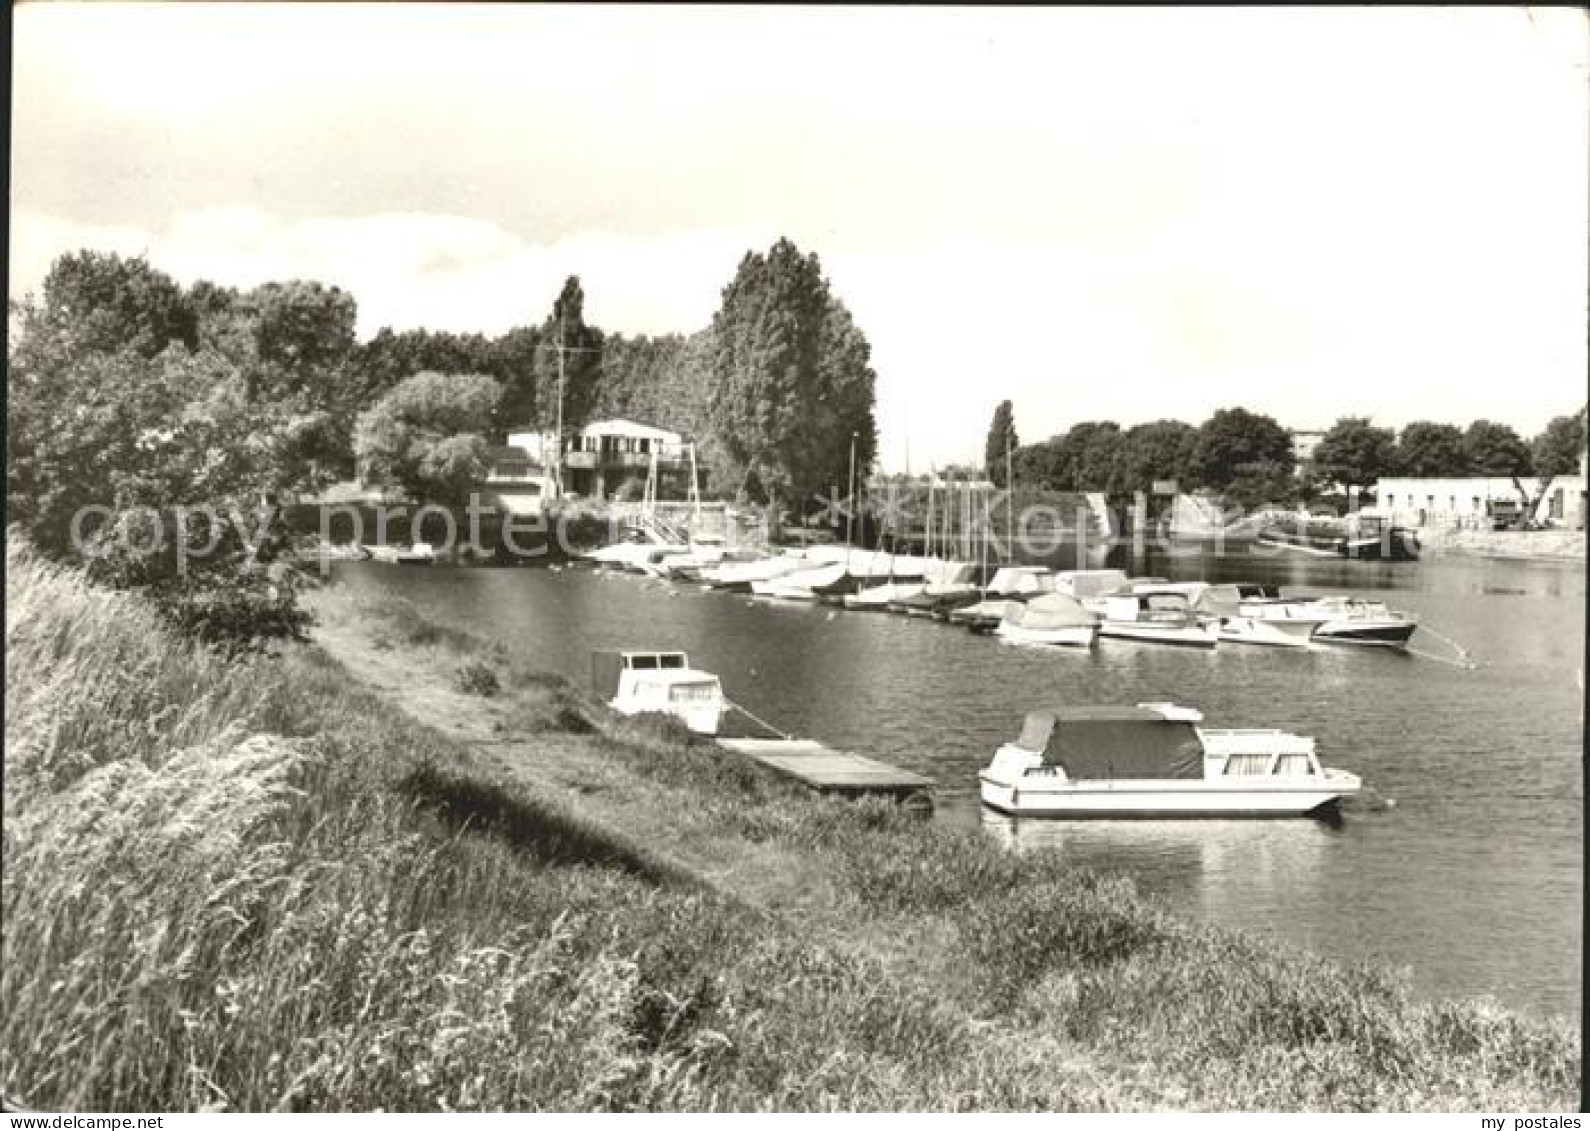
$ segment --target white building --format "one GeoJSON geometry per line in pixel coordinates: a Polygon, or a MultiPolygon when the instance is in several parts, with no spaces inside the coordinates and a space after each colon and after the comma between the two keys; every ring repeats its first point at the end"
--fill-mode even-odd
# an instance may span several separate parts
{"type": "MultiPolygon", "coordinates": [[[[1525,501],[1517,488],[1521,485],[1532,500],[1541,492],[1541,479],[1521,476],[1517,482],[1508,477],[1411,478],[1382,478],[1376,486],[1376,511],[1388,515],[1393,523],[1404,526],[1489,528],[1494,511],[1515,509],[1525,501]]],[[[1582,469],[1579,475],[1553,477],[1532,518],[1537,524],[1583,530],[1585,521],[1586,479],[1582,469]]]]}
{"type": "MultiPolygon", "coordinates": [[[[689,442],[681,433],[630,420],[614,419],[592,422],[567,439],[563,456],[563,490],[585,497],[606,499],[628,479],[644,479],[656,467],[659,497],[676,492],[682,498],[688,493],[689,477],[694,471],[689,442]]],[[[543,490],[551,492],[550,455],[556,442],[550,433],[522,432],[507,436],[508,447],[520,451],[536,482],[546,479],[543,490]]],[[[498,459],[488,483],[496,486],[498,473],[518,469],[518,461],[498,459]]]]}

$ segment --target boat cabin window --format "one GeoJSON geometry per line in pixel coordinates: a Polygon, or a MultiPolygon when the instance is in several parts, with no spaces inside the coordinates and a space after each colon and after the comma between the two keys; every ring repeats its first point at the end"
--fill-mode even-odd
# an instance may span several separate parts
{"type": "Polygon", "coordinates": [[[663,668],[676,669],[682,669],[686,667],[686,658],[684,654],[680,653],[670,653],[659,656],[660,661],[659,666],[663,668]]]}

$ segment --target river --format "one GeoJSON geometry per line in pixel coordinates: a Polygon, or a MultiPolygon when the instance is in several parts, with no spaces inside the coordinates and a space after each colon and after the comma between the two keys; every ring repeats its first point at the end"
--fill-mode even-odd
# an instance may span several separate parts
{"type": "Polygon", "coordinates": [[[1431,997],[1486,995],[1538,1014],[1579,1015],[1582,941],[1582,690],[1586,585],[1584,566],[1458,558],[1389,565],[1287,556],[1153,557],[1133,570],[1179,579],[1270,580],[1300,591],[1373,593],[1421,618],[1414,646],[1429,656],[1337,647],[1296,650],[1225,645],[1204,651],[1102,639],[1093,651],[1026,649],[928,621],[760,600],[624,575],[580,570],[401,568],[365,562],[336,566],[339,582],[401,594],[431,618],[504,641],[539,665],[586,683],[593,648],[682,647],[699,666],[719,673],[730,697],[785,729],[932,776],[940,820],[983,827],[1012,846],[1049,845],[1077,864],[1123,872],[1179,910],[1218,924],[1274,936],[1339,960],[1375,959],[1408,969],[1416,990],[1431,997]],[[981,809],[975,775],[997,745],[1016,736],[1024,711],[1043,704],[1124,704],[1167,699],[1201,709],[1210,727],[1281,727],[1318,738],[1322,761],[1362,775],[1367,796],[1345,806],[1343,822],[1015,822],[981,809]],[[1456,655],[1440,636],[1468,650],[1474,669],[1443,661],[1456,655]]]}

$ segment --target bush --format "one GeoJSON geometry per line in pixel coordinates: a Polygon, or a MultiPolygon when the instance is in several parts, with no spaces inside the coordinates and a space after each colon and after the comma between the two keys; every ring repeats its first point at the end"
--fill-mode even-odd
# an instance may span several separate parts
{"type": "Polygon", "coordinates": [[[465,693],[488,697],[494,697],[500,693],[501,685],[495,670],[486,664],[473,660],[459,669],[456,678],[457,687],[465,693]]]}

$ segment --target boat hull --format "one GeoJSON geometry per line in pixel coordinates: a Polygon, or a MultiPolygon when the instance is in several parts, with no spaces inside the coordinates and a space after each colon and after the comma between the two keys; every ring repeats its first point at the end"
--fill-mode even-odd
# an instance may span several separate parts
{"type": "Polygon", "coordinates": [[[1239,616],[1225,619],[1220,626],[1217,636],[1221,642],[1240,643],[1278,647],[1308,647],[1321,621],[1302,619],[1272,619],[1239,616]]]}
{"type": "Polygon", "coordinates": [[[1099,627],[1095,625],[1064,626],[1052,628],[1030,628],[1003,622],[993,629],[994,634],[1011,643],[1089,648],[1093,646],[1099,633],[1099,627]]]}
{"type": "Polygon", "coordinates": [[[1018,786],[984,774],[979,777],[983,804],[1008,815],[1065,818],[1274,818],[1303,816],[1336,806],[1343,797],[1357,793],[1360,787],[1357,777],[1337,771],[1322,781],[1256,781],[1253,785],[1224,781],[1205,782],[1172,780],[1072,781],[1018,786]]]}
{"type": "Polygon", "coordinates": [[[1403,621],[1385,621],[1344,620],[1323,622],[1315,632],[1314,639],[1323,643],[1396,648],[1404,648],[1418,626],[1414,623],[1403,621]]]}
{"type": "Polygon", "coordinates": [[[670,705],[664,708],[653,704],[641,705],[616,699],[609,701],[609,706],[619,713],[630,716],[646,713],[657,713],[670,715],[678,718],[694,733],[706,736],[717,736],[725,708],[721,702],[690,706],[670,705]]]}
{"type": "Polygon", "coordinates": [[[1099,635],[1108,638],[1169,645],[1196,647],[1214,647],[1219,641],[1218,627],[1213,623],[1206,625],[1157,625],[1152,623],[1121,621],[1106,621],[1099,627],[1099,635]]]}

